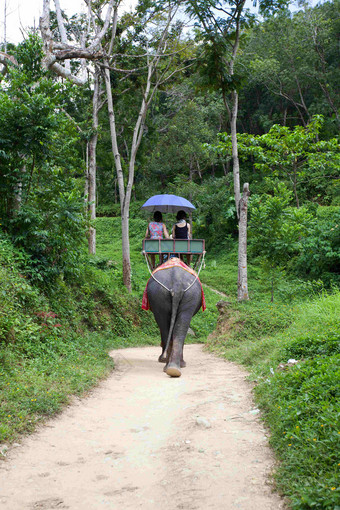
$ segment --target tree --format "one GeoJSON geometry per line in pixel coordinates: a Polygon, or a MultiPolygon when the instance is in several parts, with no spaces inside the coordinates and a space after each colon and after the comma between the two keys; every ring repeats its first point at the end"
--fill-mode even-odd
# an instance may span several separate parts
{"type": "Polygon", "coordinates": [[[84,221],[82,204],[79,198],[77,173],[82,163],[78,155],[79,136],[73,124],[60,107],[63,100],[63,86],[54,82],[46,76],[41,67],[42,49],[42,42],[36,34],[30,34],[28,38],[15,49],[15,58],[12,65],[8,67],[6,77],[0,87],[0,138],[1,142],[0,161],[0,212],[2,228],[8,232],[14,244],[24,248],[28,258],[27,262],[32,279],[42,283],[53,283],[59,275],[69,275],[78,269],[84,234],[84,221]]]}
{"type": "MultiPolygon", "coordinates": [[[[58,31],[51,32],[50,5],[50,0],[43,0],[43,13],[40,19],[40,28],[44,43],[44,64],[46,68],[55,72],[58,76],[68,79],[74,84],[82,86],[87,84],[88,79],[84,71],[86,66],[85,62],[94,61],[104,57],[101,51],[101,41],[106,36],[108,31],[114,4],[119,2],[110,1],[101,3],[98,7],[97,16],[97,22],[94,22],[94,15],[90,3],[88,7],[88,21],[84,26],[78,24],[79,31],[66,31],[64,19],[59,0],[54,0],[58,31]],[[101,15],[104,4],[108,4],[105,18],[102,20],[101,15]],[[70,60],[75,60],[74,73],[70,64],[70,60]],[[72,40],[68,40],[69,34],[72,40]],[[74,39],[78,36],[78,41],[74,39]]],[[[88,73],[93,75],[92,120],[92,131],[88,145],[88,166],[86,176],[87,184],[84,191],[88,191],[88,198],[87,202],[91,220],[95,220],[96,214],[96,156],[98,120],[98,113],[102,105],[99,104],[99,68],[87,66],[88,73]]],[[[96,230],[90,225],[89,232],[89,252],[94,254],[96,249],[96,230]]]]}
{"type": "Polygon", "coordinates": [[[211,167],[214,162],[203,146],[204,143],[213,142],[217,134],[217,130],[209,116],[214,116],[221,108],[214,94],[212,102],[203,98],[187,99],[182,105],[177,105],[177,111],[173,111],[171,107],[172,98],[168,96],[168,104],[172,117],[158,120],[160,124],[158,128],[164,130],[158,137],[158,141],[155,145],[149,165],[148,171],[152,176],[157,175],[165,189],[175,177],[179,177],[183,180],[196,181],[202,182],[204,175],[211,167]]]}
{"type": "MultiPolygon", "coordinates": [[[[246,232],[247,227],[246,204],[249,193],[249,185],[245,183],[242,201],[243,210],[242,219],[240,213],[241,190],[240,183],[240,170],[237,139],[237,124],[240,77],[235,72],[235,65],[239,50],[242,33],[247,24],[249,14],[245,7],[245,0],[199,0],[186,0],[187,13],[197,20],[197,27],[205,45],[202,55],[202,64],[208,85],[218,87],[222,92],[224,102],[229,118],[232,143],[232,153],[234,184],[234,194],[239,227],[242,232],[246,232]],[[240,225],[240,220],[246,224],[240,225]]],[[[241,250],[246,250],[246,242],[240,242],[239,247],[238,274],[238,300],[249,300],[247,278],[247,255],[241,250]]],[[[284,7],[289,3],[285,0],[274,2],[267,0],[258,3],[264,12],[284,7]]]]}
{"type": "MultiPolygon", "coordinates": [[[[249,30],[246,39],[239,65],[245,68],[249,77],[245,87],[253,96],[260,95],[257,108],[261,114],[259,120],[266,131],[274,123],[281,123],[290,127],[299,124],[306,126],[314,114],[323,114],[327,122],[325,126],[329,132],[337,132],[339,120],[339,101],[335,91],[339,77],[337,44],[338,22],[335,3],[327,2],[312,8],[305,6],[303,10],[293,13],[286,11],[271,17],[249,30]]],[[[246,98],[251,100],[250,94],[246,98]]]]}
{"type": "MultiPolygon", "coordinates": [[[[118,143],[115,112],[114,112],[109,60],[105,61],[105,78],[111,136],[112,146],[112,152],[114,156],[117,174],[121,208],[122,228],[123,274],[123,281],[128,290],[131,291],[131,271],[129,237],[129,213],[132,189],[134,181],[136,156],[141,142],[146,120],[147,112],[157,90],[162,85],[175,73],[182,69],[178,65],[172,68],[174,57],[178,52],[176,46],[177,40],[181,34],[181,30],[176,30],[170,33],[178,8],[167,1],[162,10],[157,8],[151,17],[158,20],[156,30],[152,30],[150,34],[145,33],[146,40],[143,57],[146,74],[141,86],[141,102],[136,122],[134,126],[129,153],[127,183],[125,187],[123,167],[118,143]],[[151,35],[152,44],[148,42],[151,35]]],[[[141,21],[145,18],[143,13],[141,21]]]]}
{"type": "Polygon", "coordinates": [[[279,183],[274,187],[273,194],[268,193],[261,196],[254,196],[251,200],[251,218],[249,224],[251,234],[250,241],[252,254],[261,256],[265,262],[264,266],[271,281],[271,303],[274,299],[274,291],[275,273],[279,270],[286,269],[290,258],[297,255],[301,252],[303,244],[303,240],[307,235],[310,229],[312,217],[305,208],[296,209],[290,206],[292,198],[292,192],[288,190],[283,183],[279,183]]]}
{"type": "MultiPolygon", "coordinates": [[[[122,224],[123,274],[124,285],[131,291],[131,270],[129,240],[129,211],[132,187],[134,180],[136,156],[142,139],[148,109],[157,89],[172,75],[180,70],[180,66],[173,68],[174,57],[177,53],[175,46],[181,32],[181,25],[171,33],[171,28],[174,22],[177,9],[170,1],[153,8],[139,8],[135,16],[127,16],[126,37],[120,46],[117,40],[118,12],[120,0],[103,1],[95,4],[88,2],[88,23],[79,40],[73,44],[53,39],[50,27],[50,0],[44,0],[44,11],[40,23],[41,30],[44,41],[46,67],[54,71],[60,76],[67,78],[78,84],[82,84],[84,80],[59,63],[70,59],[94,61],[100,66],[105,84],[111,139],[112,152],[116,168],[120,199],[122,224]],[[135,120],[131,138],[127,168],[127,176],[125,176],[118,139],[112,85],[112,76],[119,83],[123,82],[129,77],[140,81],[140,105],[135,120]],[[149,33],[149,23],[156,23],[157,28],[149,33]],[[137,68],[129,63],[138,60],[137,68]],[[126,47],[133,50],[131,55],[127,54],[126,47]],[[122,52],[114,51],[120,47],[124,48],[122,52]],[[105,7],[107,7],[104,18],[102,17],[105,7]],[[116,79],[121,72],[122,78],[116,79]]],[[[57,11],[59,2],[55,3],[57,11]]],[[[120,34],[123,40],[125,35],[120,34]]]]}
{"type": "Polygon", "coordinates": [[[51,142],[54,136],[54,131],[61,127],[65,119],[62,115],[59,123],[54,109],[56,105],[54,98],[60,97],[60,88],[44,76],[41,67],[42,49],[41,40],[32,33],[27,40],[19,45],[16,50],[16,56],[11,58],[11,65],[7,67],[6,81],[2,82],[0,93],[0,136],[2,149],[0,156],[0,184],[3,191],[1,198],[1,212],[10,218],[15,215],[20,208],[22,201],[28,201],[32,188],[32,183],[36,173],[42,171],[47,160],[54,158],[51,142]],[[51,92],[46,95],[46,88],[51,92]]]}
{"type": "MultiPolygon", "coordinates": [[[[293,190],[296,207],[300,208],[300,194],[307,198],[323,203],[329,203],[336,194],[338,189],[338,170],[340,165],[339,148],[339,141],[335,138],[327,141],[318,139],[323,123],[323,116],[314,116],[311,122],[306,127],[296,126],[293,130],[285,126],[275,125],[266,134],[257,136],[242,134],[238,134],[240,156],[244,160],[252,158],[255,169],[262,175],[277,179],[286,183],[293,190]]],[[[229,134],[221,134],[219,143],[215,149],[222,154],[230,154],[232,141],[229,134]]]]}

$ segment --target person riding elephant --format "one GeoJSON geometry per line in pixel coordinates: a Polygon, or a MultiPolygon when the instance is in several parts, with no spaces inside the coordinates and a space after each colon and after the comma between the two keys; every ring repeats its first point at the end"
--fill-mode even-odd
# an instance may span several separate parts
{"type": "MultiPolygon", "coordinates": [[[[191,225],[187,221],[187,216],[185,211],[181,210],[177,212],[176,218],[177,222],[173,225],[172,230],[172,239],[192,239],[191,229],[191,225]]],[[[191,262],[191,255],[186,255],[187,265],[190,266],[191,262]]],[[[183,255],[180,255],[181,260],[183,260],[183,255]]]]}
{"type": "Polygon", "coordinates": [[[154,271],[148,282],[143,299],[143,309],[150,308],[160,329],[162,352],[158,361],[167,363],[164,370],[167,374],[173,377],[181,376],[181,369],[186,365],[183,358],[183,352],[184,342],[193,316],[198,312],[200,308],[205,309],[205,302],[201,284],[196,273],[177,258],[173,258],[154,271]]]}
{"type": "MultiPolygon", "coordinates": [[[[163,239],[163,235],[168,240],[169,236],[166,226],[163,222],[162,213],[159,211],[155,211],[153,217],[153,221],[149,222],[146,232],[145,237],[152,239],[163,239]]],[[[152,268],[155,269],[155,255],[151,253],[151,260],[152,268]]],[[[164,262],[162,254],[160,255],[160,262],[164,262]]]]}

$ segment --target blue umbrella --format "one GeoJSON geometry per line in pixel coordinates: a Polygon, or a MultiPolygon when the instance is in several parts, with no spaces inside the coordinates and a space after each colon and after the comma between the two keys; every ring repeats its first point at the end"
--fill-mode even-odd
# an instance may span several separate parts
{"type": "Polygon", "coordinates": [[[155,195],[150,198],[143,204],[142,208],[148,211],[152,212],[159,211],[163,213],[174,213],[182,210],[186,212],[189,212],[196,209],[194,205],[192,204],[185,198],[170,194],[166,194],[162,195],[155,195]]]}

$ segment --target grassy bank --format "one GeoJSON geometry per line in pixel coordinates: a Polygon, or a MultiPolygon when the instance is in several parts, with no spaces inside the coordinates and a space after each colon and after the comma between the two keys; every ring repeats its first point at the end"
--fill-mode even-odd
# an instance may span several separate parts
{"type": "MultiPolygon", "coordinates": [[[[270,304],[270,289],[265,288],[265,281],[250,278],[250,286],[254,299],[246,303],[238,303],[232,298],[228,299],[228,305],[221,309],[217,330],[208,340],[209,348],[227,359],[245,365],[249,371],[254,382],[256,402],[263,412],[263,417],[271,432],[271,443],[280,461],[275,477],[278,489],[290,499],[292,508],[299,510],[316,509],[339,510],[340,492],[340,410],[339,406],[340,388],[340,326],[339,322],[340,292],[317,294],[310,293],[308,302],[305,297],[308,286],[300,282],[290,282],[295,299],[287,299],[287,292],[278,292],[275,302],[270,304]],[[287,363],[292,359],[298,362],[287,363]]],[[[226,261],[223,267],[226,275],[218,274],[214,282],[214,270],[209,275],[209,283],[227,290],[233,266],[226,261]]],[[[256,271],[252,269],[252,275],[256,276],[256,271]]],[[[280,288],[285,289],[285,281],[280,288]]],[[[216,269],[215,273],[220,273],[220,269],[216,269]]]]}

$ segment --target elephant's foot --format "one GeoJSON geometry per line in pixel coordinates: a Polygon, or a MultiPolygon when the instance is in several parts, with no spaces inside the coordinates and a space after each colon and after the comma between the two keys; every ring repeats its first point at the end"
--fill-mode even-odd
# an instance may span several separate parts
{"type": "Polygon", "coordinates": [[[164,372],[165,370],[166,374],[172,377],[179,377],[181,376],[181,372],[177,365],[171,363],[166,366],[164,372]]]}
{"type": "Polygon", "coordinates": [[[158,359],[158,362],[162,363],[166,363],[167,359],[166,361],[166,357],[161,354],[158,359]]]}
{"type": "Polygon", "coordinates": [[[186,366],[186,362],[183,360],[180,361],[180,366],[181,368],[185,368],[186,366]]]}

